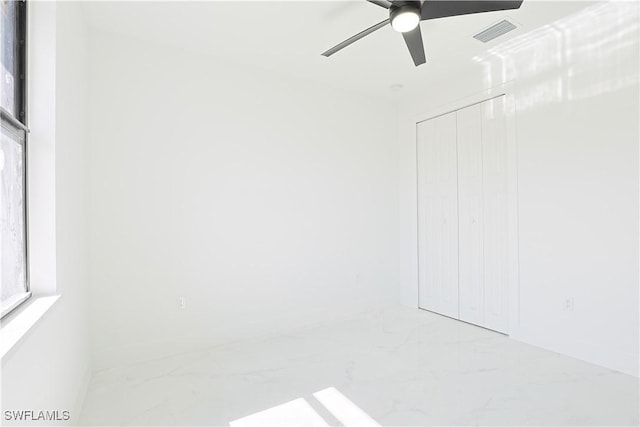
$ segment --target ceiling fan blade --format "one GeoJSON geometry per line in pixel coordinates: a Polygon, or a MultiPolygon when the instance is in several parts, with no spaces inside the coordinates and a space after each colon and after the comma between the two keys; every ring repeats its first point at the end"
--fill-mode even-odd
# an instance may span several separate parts
{"type": "Polygon", "coordinates": [[[420,27],[419,25],[413,30],[408,32],[402,33],[404,39],[414,62],[415,66],[418,66],[426,62],[426,60],[420,27]]]}
{"type": "Polygon", "coordinates": [[[366,0],[369,2],[373,4],[377,5],[386,9],[388,9],[390,8],[392,4],[390,1],[386,0],[366,0]]]}
{"type": "Polygon", "coordinates": [[[361,39],[366,36],[387,25],[390,21],[390,18],[383,21],[368,28],[344,41],[326,51],[327,52],[322,53],[323,56],[328,57],[332,55],[342,49],[361,39]]]}
{"type": "Polygon", "coordinates": [[[454,16],[496,11],[518,9],[521,5],[523,1],[499,0],[481,0],[477,1],[455,0],[427,0],[422,4],[421,13],[421,19],[426,20],[454,16]]]}

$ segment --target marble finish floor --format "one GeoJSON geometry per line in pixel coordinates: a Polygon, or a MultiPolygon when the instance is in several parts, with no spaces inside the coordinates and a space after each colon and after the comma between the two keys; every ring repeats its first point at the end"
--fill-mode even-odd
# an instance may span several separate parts
{"type": "Polygon", "coordinates": [[[96,373],[91,382],[80,421],[80,425],[201,425],[214,426],[319,425],[372,426],[449,425],[639,425],[639,382],[637,378],[511,340],[502,335],[425,311],[399,308],[375,311],[280,336],[220,346],[197,352],[160,359],[96,373]]]}

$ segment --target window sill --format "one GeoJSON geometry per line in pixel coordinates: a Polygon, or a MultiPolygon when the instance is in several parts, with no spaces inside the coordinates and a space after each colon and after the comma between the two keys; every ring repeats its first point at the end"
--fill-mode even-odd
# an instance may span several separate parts
{"type": "Polygon", "coordinates": [[[0,358],[3,359],[20,340],[29,333],[29,332],[59,299],[61,295],[54,295],[50,296],[32,296],[28,302],[14,312],[6,316],[2,321],[0,329],[0,358]]]}
{"type": "Polygon", "coordinates": [[[31,297],[31,292],[24,292],[24,293],[13,296],[7,300],[2,302],[1,306],[0,317],[4,318],[10,314],[14,310],[15,310],[23,303],[31,297]]]}

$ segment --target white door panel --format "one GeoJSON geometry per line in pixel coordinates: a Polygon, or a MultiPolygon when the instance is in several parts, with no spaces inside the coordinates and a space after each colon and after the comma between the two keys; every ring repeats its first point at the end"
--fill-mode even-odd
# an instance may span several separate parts
{"type": "Polygon", "coordinates": [[[459,225],[459,311],[461,320],[480,325],[484,324],[484,289],[483,218],[484,214],[483,205],[483,183],[481,106],[477,104],[457,111],[458,180],[459,225]]]}
{"type": "Polygon", "coordinates": [[[485,317],[483,326],[501,332],[508,332],[508,280],[509,276],[508,235],[507,185],[508,181],[505,100],[503,96],[482,103],[482,153],[483,175],[484,211],[484,297],[485,317]]]}
{"type": "Polygon", "coordinates": [[[417,131],[418,172],[419,262],[419,281],[420,307],[453,317],[458,317],[458,264],[457,205],[456,128],[455,113],[450,113],[418,124],[417,131]]]}

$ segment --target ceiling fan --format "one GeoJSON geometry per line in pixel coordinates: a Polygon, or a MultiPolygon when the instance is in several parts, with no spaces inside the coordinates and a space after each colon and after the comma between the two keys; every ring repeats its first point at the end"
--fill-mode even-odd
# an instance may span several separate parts
{"type": "Polygon", "coordinates": [[[366,29],[333,47],[321,55],[328,57],[390,23],[394,30],[401,33],[412,57],[414,64],[418,66],[426,62],[420,26],[421,21],[447,17],[496,11],[518,9],[524,1],[498,0],[480,0],[476,1],[458,0],[426,0],[422,1],[384,0],[367,0],[368,2],[389,10],[389,18],[366,29]]]}

